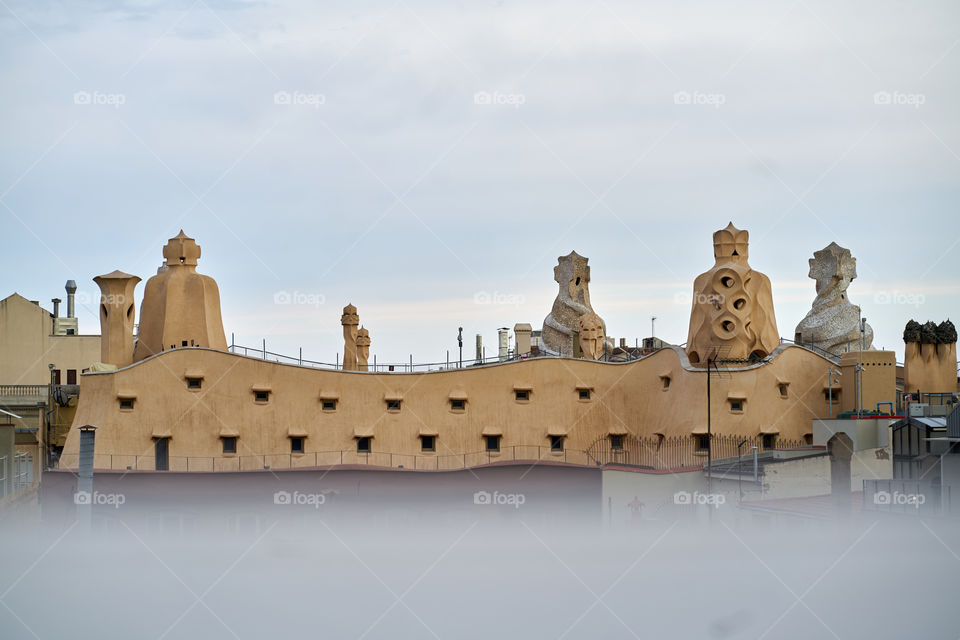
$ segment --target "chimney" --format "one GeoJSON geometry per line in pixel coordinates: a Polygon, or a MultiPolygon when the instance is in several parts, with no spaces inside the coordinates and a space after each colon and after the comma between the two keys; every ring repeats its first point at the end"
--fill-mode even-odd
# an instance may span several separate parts
{"type": "Polygon", "coordinates": [[[75,499],[78,511],[78,518],[84,526],[89,527],[91,519],[93,487],[93,474],[96,426],[86,425],[80,428],[80,437],[78,467],[77,493],[75,499]]]}
{"type": "Polygon", "coordinates": [[[502,327],[503,328],[498,328],[499,356],[499,361],[506,361],[508,358],[508,328],[502,327]]]}
{"type": "Polygon", "coordinates": [[[52,299],[53,307],[53,318],[59,318],[59,306],[62,301],[58,298],[52,299]]]}
{"type": "Polygon", "coordinates": [[[67,318],[75,318],[75,294],[77,290],[77,286],[75,280],[68,280],[65,285],[65,289],[67,293],[67,318]]]}
{"type": "Polygon", "coordinates": [[[476,334],[476,363],[482,363],[483,357],[482,334],[476,334]]]}

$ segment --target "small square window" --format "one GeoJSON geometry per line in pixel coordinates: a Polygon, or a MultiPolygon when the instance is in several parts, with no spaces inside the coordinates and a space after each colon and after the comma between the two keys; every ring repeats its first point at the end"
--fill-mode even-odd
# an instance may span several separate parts
{"type": "Polygon", "coordinates": [[[450,406],[451,410],[456,411],[465,411],[465,400],[461,399],[452,399],[450,402],[450,406]]]}
{"type": "Polygon", "coordinates": [[[564,436],[560,435],[550,435],[550,443],[551,451],[556,452],[562,452],[564,449],[564,436]]]}
{"type": "Polygon", "coordinates": [[[591,389],[579,389],[578,391],[580,400],[590,400],[591,396],[591,389]]]}
{"type": "Polygon", "coordinates": [[[671,378],[668,376],[663,376],[661,377],[662,385],[662,389],[665,390],[669,389],[671,382],[671,378]]]}
{"type": "Polygon", "coordinates": [[[132,411],[134,407],[134,399],[124,398],[119,400],[119,406],[121,410],[128,411],[132,411]]]}
{"type": "Polygon", "coordinates": [[[304,437],[291,437],[290,440],[291,449],[291,453],[296,454],[300,454],[304,453],[305,439],[304,437]]]}
{"type": "Polygon", "coordinates": [[[188,342],[187,340],[183,340],[181,343],[182,347],[184,347],[188,346],[188,342]]]}
{"type": "Polygon", "coordinates": [[[332,399],[330,400],[322,400],[322,411],[336,411],[337,401],[332,399]]]}
{"type": "Polygon", "coordinates": [[[401,408],[401,400],[386,400],[387,407],[387,411],[399,412],[401,408]]]}
{"type": "Polygon", "coordinates": [[[193,390],[197,390],[201,389],[202,385],[202,379],[198,378],[187,378],[187,388],[193,390]]]}
{"type": "Polygon", "coordinates": [[[486,435],[485,438],[486,450],[489,452],[496,452],[500,451],[500,442],[501,436],[497,435],[486,435]]]}
{"type": "Polygon", "coordinates": [[[743,412],[743,401],[738,399],[736,400],[732,399],[728,402],[730,402],[730,411],[735,412],[743,412]]]}
{"type": "Polygon", "coordinates": [[[265,403],[269,401],[269,391],[254,391],[255,402],[261,403],[265,403]]]}
{"type": "Polygon", "coordinates": [[[356,439],[357,443],[357,453],[371,453],[371,437],[359,437],[356,439]]]}
{"type": "Polygon", "coordinates": [[[422,451],[431,452],[435,451],[436,447],[435,436],[431,435],[420,435],[421,443],[421,447],[422,451]]]}
{"type": "Polygon", "coordinates": [[[73,385],[77,384],[77,370],[73,369],[67,369],[67,385],[73,385]]]}
{"type": "Polygon", "coordinates": [[[824,395],[824,400],[829,403],[835,404],[839,402],[840,396],[840,389],[828,389],[823,391],[824,395]]]}
{"type": "Polygon", "coordinates": [[[695,437],[696,451],[707,451],[709,448],[709,438],[707,434],[696,434],[695,437]]]}
{"type": "Polygon", "coordinates": [[[775,449],[776,439],[776,434],[763,434],[762,443],[764,450],[771,450],[775,449]]]}
{"type": "Polygon", "coordinates": [[[611,450],[623,450],[623,435],[611,435],[610,440],[611,450]]]}
{"type": "Polygon", "coordinates": [[[789,397],[788,396],[788,385],[782,383],[778,385],[778,386],[780,397],[785,398],[789,397]]]}
{"type": "Polygon", "coordinates": [[[224,454],[235,454],[237,451],[237,437],[222,437],[222,450],[224,454]]]}
{"type": "Polygon", "coordinates": [[[515,390],[515,399],[518,401],[529,401],[530,393],[528,390],[515,390]]]}

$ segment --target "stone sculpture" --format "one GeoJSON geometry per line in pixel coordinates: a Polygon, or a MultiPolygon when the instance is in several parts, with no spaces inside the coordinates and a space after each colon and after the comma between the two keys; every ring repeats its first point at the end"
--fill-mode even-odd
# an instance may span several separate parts
{"type": "Polygon", "coordinates": [[[227,350],[221,314],[219,290],[213,278],[196,272],[196,268],[202,249],[181,230],[177,236],[169,240],[163,251],[164,267],[146,282],[141,308],[139,329],[133,359],[137,362],[166,349],[196,346],[227,350]]]}
{"type": "Polygon", "coordinates": [[[342,370],[353,371],[357,370],[358,361],[357,356],[357,343],[359,319],[357,312],[357,308],[351,304],[344,307],[341,322],[343,328],[344,344],[344,353],[342,370]]]}
{"type": "Polygon", "coordinates": [[[358,331],[356,340],[357,352],[357,366],[359,371],[368,371],[368,365],[371,341],[368,330],[361,326],[358,331]]]}
{"type": "Polygon", "coordinates": [[[851,303],[847,297],[847,289],[856,276],[856,260],[847,249],[833,243],[814,253],[814,258],[809,260],[809,277],[816,281],[816,296],[812,308],[796,327],[795,334],[797,342],[812,345],[836,355],[850,351],[871,350],[874,330],[867,324],[862,337],[860,327],[860,307],[851,303]]]}
{"type": "Polygon", "coordinates": [[[551,311],[545,318],[542,328],[542,345],[548,351],[565,356],[573,356],[575,350],[573,341],[578,330],[580,317],[586,314],[594,314],[601,325],[600,334],[605,342],[606,330],[605,323],[595,313],[591,305],[589,292],[590,270],[587,259],[572,251],[569,255],[558,257],[558,264],[554,269],[554,278],[560,287],[551,311]]]}
{"type": "Polygon", "coordinates": [[[597,314],[591,312],[583,315],[578,320],[578,338],[583,358],[593,360],[597,360],[603,357],[605,352],[604,343],[604,327],[603,322],[597,314]]]}
{"type": "Polygon", "coordinates": [[[704,363],[709,359],[742,360],[764,358],[779,345],[779,335],[776,324],[770,282],[766,275],[751,269],[748,263],[748,232],[734,227],[732,223],[713,235],[715,266],[696,278],[686,352],[692,364],[704,363]]]}

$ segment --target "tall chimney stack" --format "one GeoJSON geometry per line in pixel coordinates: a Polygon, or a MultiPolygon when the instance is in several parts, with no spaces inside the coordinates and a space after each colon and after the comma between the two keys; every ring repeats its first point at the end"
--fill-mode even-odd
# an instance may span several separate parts
{"type": "Polygon", "coordinates": [[[59,306],[62,301],[58,298],[52,299],[53,307],[53,318],[59,318],[59,306]]]}
{"type": "Polygon", "coordinates": [[[75,318],[75,294],[77,290],[77,286],[75,280],[68,280],[65,285],[65,289],[67,293],[67,318],[75,318]]]}

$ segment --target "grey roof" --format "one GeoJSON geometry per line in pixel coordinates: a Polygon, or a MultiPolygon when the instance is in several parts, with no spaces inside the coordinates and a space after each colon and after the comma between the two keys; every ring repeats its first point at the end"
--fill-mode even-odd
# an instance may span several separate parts
{"type": "Polygon", "coordinates": [[[957,405],[947,417],[947,436],[953,438],[960,438],[960,405],[957,405]]]}
{"type": "Polygon", "coordinates": [[[890,426],[894,429],[898,429],[907,426],[924,427],[928,428],[941,429],[945,428],[947,420],[945,417],[910,417],[901,420],[890,426]]]}

